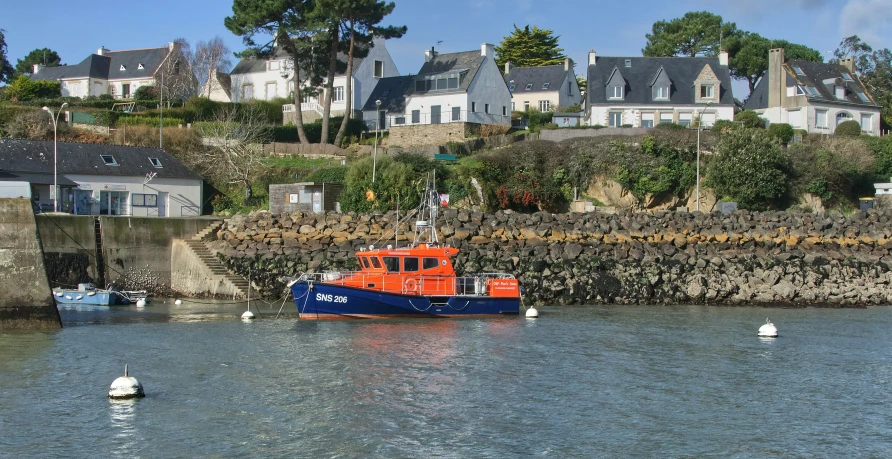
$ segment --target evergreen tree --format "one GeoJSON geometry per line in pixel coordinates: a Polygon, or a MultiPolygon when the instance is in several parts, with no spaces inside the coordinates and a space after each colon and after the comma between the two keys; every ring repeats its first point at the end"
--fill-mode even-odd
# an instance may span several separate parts
{"type": "Polygon", "coordinates": [[[719,52],[724,40],[730,39],[739,33],[734,23],[724,23],[722,17],[705,11],[699,12],[688,12],[681,18],[676,18],[669,21],[659,21],[653,24],[652,33],[646,34],[647,44],[642,50],[643,55],[649,57],[694,56],[716,56],[719,52]]]}
{"type": "Polygon", "coordinates": [[[510,35],[503,38],[499,46],[494,47],[497,54],[496,61],[500,69],[504,69],[504,63],[510,62],[517,67],[535,67],[561,64],[566,56],[562,53],[563,49],[558,46],[559,36],[555,36],[552,30],[543,29],[533,26],[532,28],[528,25],[521,29],[514,25],[514,30],[510,35]]]}
{"type": "Polygon", "coordinates": [[[7,46],[5,40],[5,30],[0,29],[0,82],[10,82],[13,78],[13,68],[7,58],[7,46]]]}
{"type": "Polygon", "coordinates": [[[15,69],[17,75],[31,75],[33,72],[33,64],[39,64],[48,67],[55,67],[60,65],[61,59],[55,51],[47,48],[35,49],[23,58],[18,60],[15,69]]]}
{"type": "Polygon", "coordinates": [[[731,38],[725,42],[725,46],[730,55],[729,66],[730,73],[734,77],[748,82],[750,93],[752,93],[756,82],[768,68],[768,57],[770,49],[784,48],[785,52],[785,57],[791,59],[800,59],[823,63],[823,58],[820,52],[812,48],[782,40],[770,40],[755,33],[741,32],[739,36],[731,38]]]}

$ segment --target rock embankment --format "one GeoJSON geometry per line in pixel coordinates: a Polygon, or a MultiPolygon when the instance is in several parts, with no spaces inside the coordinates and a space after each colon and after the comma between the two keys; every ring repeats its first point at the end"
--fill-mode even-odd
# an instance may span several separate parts
{"type": "MultiPolygon", "coordinates": [[[[437,225],[442,241],[462,249],[455,262],[458,273],[505,272],[516,274],[525,290],[525,301],[536,304],[755,304],[857,306],[892,303],[892,213],[858,212],[848,217],[838,214],[764,213],[736,212],[731,215],[671,212],[640,213],[524,214],[504,210],[491,214],[451,209],[443,211],[437,225]]],[[[250,269],[264,296],[273,297],[284,294],[283,276],[292,276],[299,272],[355,268],[354,253],[363,247],[393,244],[393,215],[319,214],[273,214],[261,212],[231,218],[217,233],[211,245],[229,268],[246,276],[250,269]]],[[[412,231],[410,223],[400,227],[400,245],[412,231]]]]}

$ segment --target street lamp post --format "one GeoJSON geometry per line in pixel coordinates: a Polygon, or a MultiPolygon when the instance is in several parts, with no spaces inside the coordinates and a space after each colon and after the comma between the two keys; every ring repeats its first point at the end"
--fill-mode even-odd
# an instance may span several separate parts
{"type": "Polygon", "coordinates": [[[376,158],[378,142],[378,133],[381,129],[380,122],[381,117],[380,116],[380,110],[381,100],[375,100],[376,108],[376,117],[379,118],[375,121],[377,125],[375,143],[373,155],[373,171],[372,182],[375,183],[376,158]]]}
{"type": "Polygon", "coordinates": [[[696,211],[700,212],[700,138],[702,127],[702,115],[704,110],[712,103],[710,102],[705,105],[698,113],[697,142],[696,171],[696,211]]]}
{"type": "Polygon", "coordinates": [[[42,107],[43,110],[50,114],[54,129],[54,181],[52,194],[54,199],[54,207],[53,212],[57,212],[59,210],[58,203],[57,161],[57,129],[58,119],[62,110],[68,106],[68,103],[63,103],[54,117],[53,110],[46,106],[42,107]]]}

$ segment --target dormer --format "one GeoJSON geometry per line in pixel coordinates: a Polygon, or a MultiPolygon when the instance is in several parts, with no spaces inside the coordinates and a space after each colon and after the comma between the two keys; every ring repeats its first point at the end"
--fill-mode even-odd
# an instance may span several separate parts
{"type": "Polygon", "coordinates": [[[671,90],[672,82],[662,66],[651,81],[650,85],[652,88],[652,101],[669,101],[671,96],[671,90]]]}
{"type": "Polygon", "coordinates": [[[828,88],[826,89],[832,90],[835,98],[839,100],[846,100],[846,90],[844,81],[840,78],[829,78],[823,80],[823,84],[828,88]]]}
{"type": "Polygon", "coordinates": [[[720,81],[710,66],[706,63],[694,83],[694,87],[695,103],[717,103],[720,98],[720,81]]]}
{"type": "Polygon", "coordinates": [[[615,67],[606,85],[606,96],[607,100],[617,100],[619,101],[624,100],[626,93],[626,82],[618,68],[615,67]]]}

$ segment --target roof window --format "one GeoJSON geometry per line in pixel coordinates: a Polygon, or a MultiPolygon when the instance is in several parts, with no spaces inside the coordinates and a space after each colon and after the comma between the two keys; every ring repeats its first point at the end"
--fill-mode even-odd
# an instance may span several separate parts
{"type": "Polygon", "coordinates": [[[141,63],[138,64],[138,69],[140,70],[144,70],[145,68],[143,64],[141,63]]]}
{"type": "Polygon", "coordinates": [[[817,89],[811,86],[805,86],[805,90],[808,96],[816,97],[820,97],[820,93],[817,90],[817,89]]]}
{"type": "Polygon", "coordinates": [[[845,81],[852,82],[854,81],[851,75],[848,73],[843,72],[842,75],[842,76],[845,81]]]}
{"type": "Polygon", "coordinates": [[[126,69],[125,65],[122,64],[120,67],[120,71],[125,71],[126,69]]]}
{"type": "Polygon", "coordinates": [[[101,158],[107,166],[108,165],[113,166],[118,164],[115,159],[112,155],[100,155],[101,158]]]}
{"type": "Polygon", "coordinates": [[[513,80],[510,83],[509,88],[509,92],[514,92],[516,85],[513,80]]]}
{"type": "Polygon", "coordinates": [[[161,162],[160,162],[159,158],[155,157],[149,157],[149,159],[152,164],[155,168],[161,168],[163,167],[161,162]]]}
{"type": "Polygon", "coordinates": [[[804,76],[805,74],[802,69],[798,66],[793,66],[793,69],[796,74],[800,76],[804,76]]]}
{"type": "Polygon", "coordinates": [[[632,62],[631,59],[626,59],[625,62],[625,67],[630,68],[632,66],[632,62]]]}
{"type": "Polygon", "coordinates": [[[533,85],[534,84],[530,83],[526,85],[526,90],[531,90],[533,86],[533,85]]]}
{"type": "Polygon", "coordinates": [[[856,92],[857,96],[864,102],[870,102],[869,98],[867,97],[865,93],[861,92],[856,92]]]}
{"type": "Polygon", "coordinates": [[[544,82],[542,89],[545,90],[549,88],[550,84],[551,83],[547,82],[545,84],[544,82]]]}

